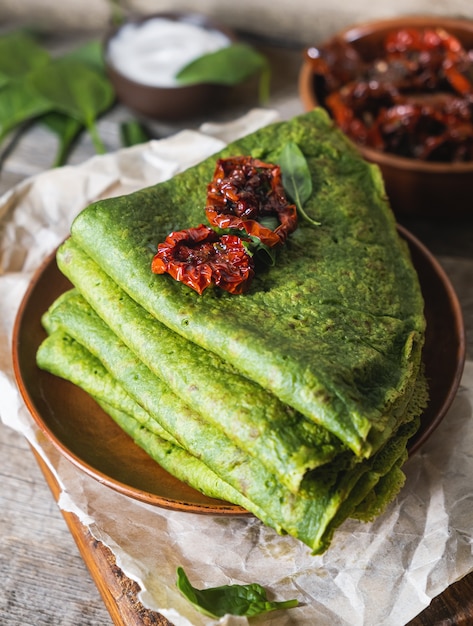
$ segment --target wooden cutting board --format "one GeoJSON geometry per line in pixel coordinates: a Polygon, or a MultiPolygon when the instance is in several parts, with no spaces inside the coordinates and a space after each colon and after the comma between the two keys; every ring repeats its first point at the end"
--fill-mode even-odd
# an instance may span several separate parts
{"type": "MultiPolygon", "coordinates": [[[[137,583],[128,578],[116,564],[113,553],[103,544],[96,540],[73,513],[62,510],[62,514],[101,595],[114,623],[118,626],[173,626],[166,618],[156,612],[146,609],[136,597],[140,589],[137,583]]],[[[430,606],[405,626],[455,626],[473,624],[473,572],[451,586],[431,602],[430,606]]],[[[56,500],[60,494],[60,488],[49,469],[39,455],[33,450],[37,461],[56,500]]]]}

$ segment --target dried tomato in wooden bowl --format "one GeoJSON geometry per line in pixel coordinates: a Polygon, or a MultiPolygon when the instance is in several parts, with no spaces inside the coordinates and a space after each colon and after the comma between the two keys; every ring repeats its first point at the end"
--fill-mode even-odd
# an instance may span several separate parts
{"type": "Polygon", "coordinates": [[[429,16],[412,16],[369,22],[347,28],[320,45],[306,50],[299,78],[299,93],[306,111],[319,105],[327,109],[335,122],[356,145],[366,159],[379,165],[383,174],[387,193],[394,211],[399,215],[432,216],[473,215],[470,199],[473,191],[473,21],[429,16]]]}

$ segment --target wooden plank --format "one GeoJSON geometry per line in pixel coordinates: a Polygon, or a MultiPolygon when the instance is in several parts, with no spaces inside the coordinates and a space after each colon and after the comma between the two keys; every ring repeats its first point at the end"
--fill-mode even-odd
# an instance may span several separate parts
{"type": "MultiPolygon", "coordinates": [[[[123,572],[117,565],[113,554],[108,547],[95,539],[74,513],[63,511],[61,512],[76,543],[84,561],[92,576],[114,623],[118,626],[173,626],[170,622],[161,615],[145,608],[136,596],[140,590],[139,584],[125,576],[123,572]]],[[[58,500],[60,493],[59,485],[49,469],[40,456],[33,450],[37,462],[56,501],[58,500]]]]}
{"type": "Polygon", "coordinates": [[[58,615],[62,626],[112,626],[112,620],[75,544],[67,525],[62,517],[24,436],[0,423],[0,570],[2,574],[2,586],[0,594],[0,624],[11,626],[47,626],[58,623],[58,615]]]}
{"type": "Polygon", "coordinates": [[[473,624],[473,572],[456,583],[452,585],[440,595],[433,599],[428,608],[426,609],[414,619],[409,622],[406,626],[467,626],[473,624]]]}

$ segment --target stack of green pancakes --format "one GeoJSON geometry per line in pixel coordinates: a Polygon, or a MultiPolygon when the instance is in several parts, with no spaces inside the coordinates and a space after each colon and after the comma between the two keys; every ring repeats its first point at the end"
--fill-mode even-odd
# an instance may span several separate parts
{"type": "Polygon", "coordinates": [[[399,238],[378,169],[366,163],[320,109],[287,121],[273,124],[227,146],[219,153],[165,182],[125,196],[96,202],[81,212],[72,225],[70,238],[61,246],[56,257],[61,270],[73,284],[42,317],[48,336],[38,350],[39,367],[71,381],[88,392],[129,435],[169,472],[205,494],[240,505],[280,533],[287,533],[307,544],[315,555],[326,550],[336,529],[348,516],[368,521],[380,513],[402,487],[408,440],[415,433],[428,397],[421,358],[425,327],[421,289],[405,243],[399,238]],[[275,163],[287,142],[297,143],[310,168],[313,191],[304,208],[320,225],[302,220],[277,253],[274,265],[259,268],[247,293],[236,296],[211,287],[201,295],[167,275],[152,274],[150,266],[158,245],[169,233],[205,223],[206,192],[217,158],[244,155],[275,163]]]}

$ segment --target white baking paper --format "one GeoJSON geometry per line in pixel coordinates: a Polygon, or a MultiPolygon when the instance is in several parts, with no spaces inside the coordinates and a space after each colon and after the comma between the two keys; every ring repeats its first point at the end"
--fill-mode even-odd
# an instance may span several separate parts
{"type": "Polygon", "coordinates": [[[459,391],[445,419],[425,445],[406,464],[407,483],[394,503],[373,524],[346,521],[336,534],[331,548],[323,556],[312,557],[307,547],[290,537],[281,537],[252,517],[205,516],[165,510],[132,500],[95,481],[65,459],[38,431],[25,407],[14,382],[10,353],[12,330],[16,312],[32,274],[46,256],[67,236],[74,215],[96,198],[121,194],[163,180],[215,152],[230,140],[276,119],[273,111],[256,110],[229,125],[206,124],[200,132],[184,131],[168,139],[149,143],[91,159],[80,166],[59,168],[28,179],[0,199],[0,410],[2,422],[24,434],[49,465],[62,487],[59,507],[77,514],[93,535],[112,550],[121,569],[141,586],[140,599],[145,606],[163,614],[176,626],[240,626],[248,624],[246,618],[227,617],[217,622],[201,615],[176,591],[176,567],[183,566],[195,587],[257,582],[267,588],[270,599],[299,599],[299,607],[251,619],[253,625],[362,626],[402,626],[420,612],[446,587],[473,570],[472,538],[473,492],[470,485],[473,474],[473,362],[467,362],[459,391]]]}

